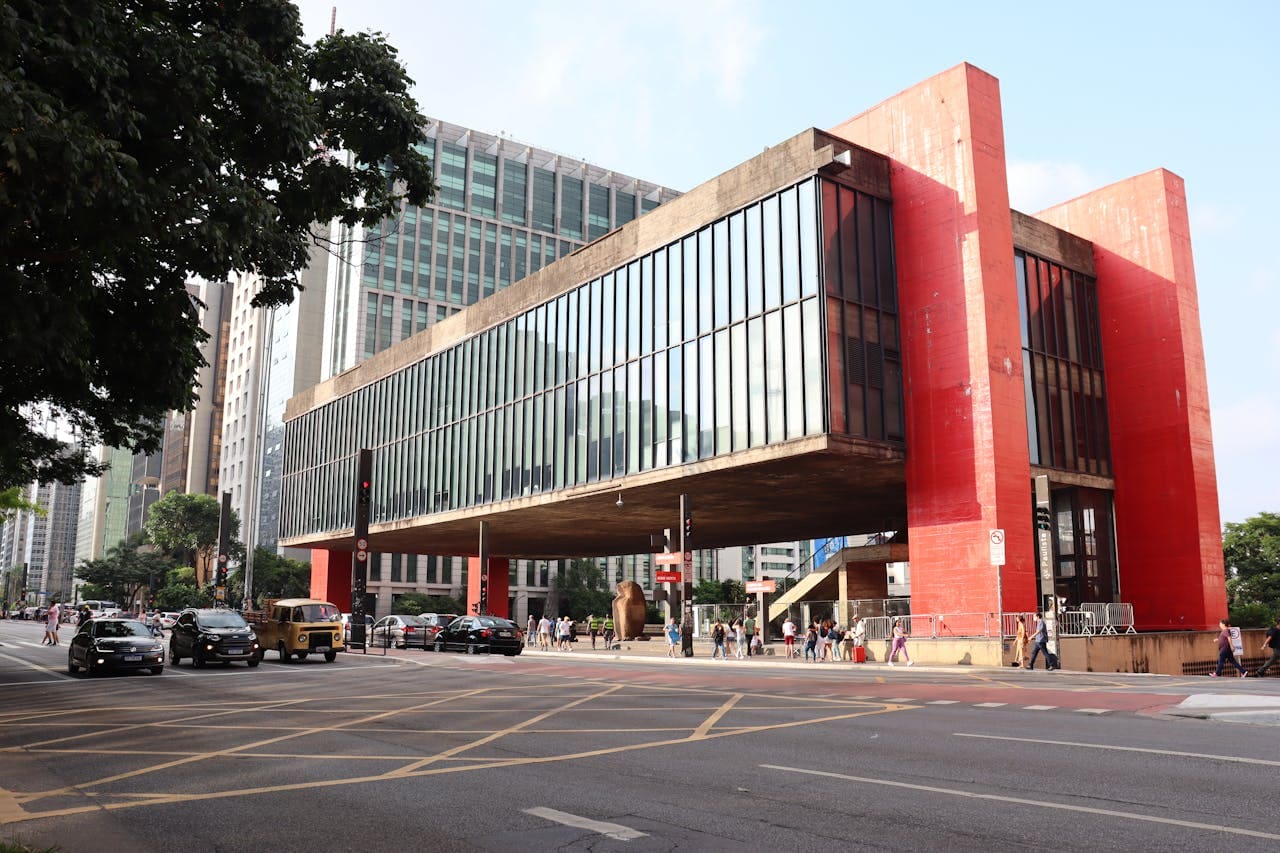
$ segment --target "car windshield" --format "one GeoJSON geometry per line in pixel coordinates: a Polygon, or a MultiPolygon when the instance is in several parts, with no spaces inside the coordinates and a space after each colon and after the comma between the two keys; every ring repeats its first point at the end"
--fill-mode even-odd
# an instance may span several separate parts
{"type": "Polygon", "coordinates": [[[484,627],[513,628],[517,627],[513,623],[505,619],[494,617],[478,617],[479,624],[484,627]]]}
{"type": "Polygon", "coordinates": [[[429,624],[443,627],[449,624],[455,617],[447,615],[434,615],[427,617],[425,621],[429,624]]]}
{"type": "Polygon", "coordinates": [[[412,626],[416,627],[425,625],[426,623],[421,617],[412,615],[404,615],[399,617],[406,626],[412,626]]]}
{"type": "Polygon", "coordinates": [[[335,605],[327,604],[314,604],[302,605],[294,610],[302,610],[303,622],[336,622],[341,621],[341,613],[335,605]]]}
{"type": "Polygon", "coordinates": [[[199,622],[202,628],[242,628],[247,627],[247,623],[239,614],[229,610],[203,612],[199,614],[199,622]]]}
{"type": "Polygon", "coordinates": [[[94,637],[130,637],[134,636],[152,638],[151,630],[140,622],[130,620],[128,621],[99,621],[93,623],[94,637]]]}

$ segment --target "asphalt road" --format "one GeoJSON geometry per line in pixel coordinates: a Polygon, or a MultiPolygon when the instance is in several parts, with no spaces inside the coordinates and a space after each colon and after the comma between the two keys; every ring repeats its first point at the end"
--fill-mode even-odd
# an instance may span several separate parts
{"type": "MultiPolygon", "coordinates": [[[[656,660],[613,661],[575,655],[496,658],[414,652],[265,664],[88,678],[65,675],[65,647],[40,647],[38,626],[0,623],[0,839],[77,851],[334,851],[354,849],[479,850],[986,850],[991,849],[1276,850],[1280,836],[1274,817],[1280,742],[1274,727],[1172,718],[1161,713],[1210,681],[1078,674],[746,665],[656,660]]],[[[1215,681],[1212,689],[1280,693],[1280,679],[1215,681]]]]}

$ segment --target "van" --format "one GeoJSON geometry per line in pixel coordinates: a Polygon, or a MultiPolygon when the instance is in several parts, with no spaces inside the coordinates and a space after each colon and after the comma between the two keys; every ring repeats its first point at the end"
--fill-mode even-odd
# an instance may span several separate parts
{"type": "Polygon", "coordinates": [[[268,600],[264,611],[245,615],[256,631],[260,647],[258,653],[260,659],[264,650],[274,649],[283,663],[293,659],[304,660],[312,653],[323,655],[327,662],[333,662],[345,646],[340,611],[334,604],[319,599],[292,599],[268,600]]]}
{"type": "Polygon", "coordinates": [[[119,607],[115,602],[103,600],[85,600],[81,604],[88,607],[90,611],[90,618],[118,617],[122,614],[119,607]]]}

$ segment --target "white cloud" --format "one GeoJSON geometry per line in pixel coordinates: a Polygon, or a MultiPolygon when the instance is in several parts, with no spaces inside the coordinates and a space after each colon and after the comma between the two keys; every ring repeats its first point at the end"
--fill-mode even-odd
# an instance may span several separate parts
{"type": "Polygon", "coordinates": [[[1010,161],[1007,166],[1010,200],[1011,207],[1026,213],[1033,213],[1069,200],[1104,185],[1106,181],[1079,164],[1067,162],[1033,161],[1010,161]]]}

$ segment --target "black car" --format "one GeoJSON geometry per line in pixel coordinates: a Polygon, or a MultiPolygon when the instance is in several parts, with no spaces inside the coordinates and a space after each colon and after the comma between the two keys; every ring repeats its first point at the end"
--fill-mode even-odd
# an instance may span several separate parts
{"type": "Polygon", "coordinates": [[[68,647],[68,671],[73,674],[83,668],[87,676],[105,670],[150,669],[151,674],[160,675],[164,668],[163,645],[152,636],[150,628],[139,621],[131,619],[99,618],[82,624],[68,647]]]}
{"type": "Polygon", "coordinates": [[[433,643],[434,651],[439,652],[453,650],[464,651],[469,654],[497,652],[510,656],[521,654],[523,643],[520,629],[512,622],[504,618],[489,616],[465,616],[456,619],[436,634],[433,643]]]}
{"type": "Polygon", "coordinates": [[[187,609],[179,615],[173,626],[170,643],[170,662],[176,666],[182,658],[190,658],[194,667],[201,668],[209,661],[243,661],[254,668],[260,663],[258,637],[241,615],[229,609],[187,609]]]}

